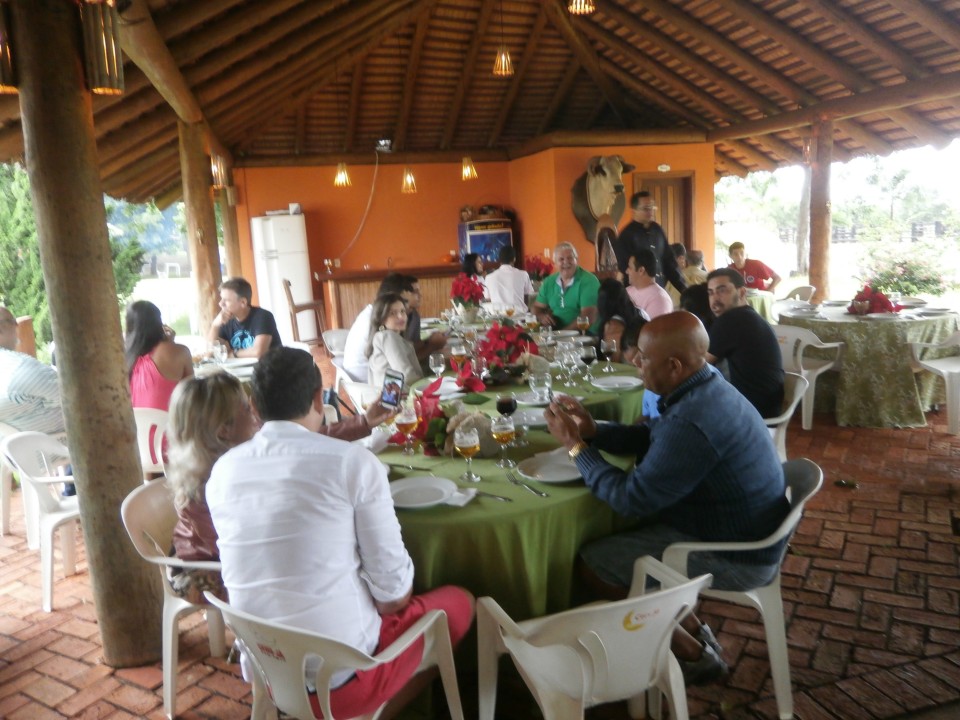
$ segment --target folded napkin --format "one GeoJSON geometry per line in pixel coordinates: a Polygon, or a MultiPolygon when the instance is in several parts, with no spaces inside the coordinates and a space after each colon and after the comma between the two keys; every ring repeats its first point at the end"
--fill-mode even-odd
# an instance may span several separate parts
{"type": "Polygon", "coordinates": [[[477,490],[475,489],[460,489],[444,502],[444,504],[452,506],[461,507],[466,505],[476,496],[477,490]]]}
{"type": "Polygon", "coordinates": [[[356,444],[361,445],[375,454],[379,454],[388,446],[389,436],[385,433],[375,428],[369,436],[353,441],[356,444]]]}

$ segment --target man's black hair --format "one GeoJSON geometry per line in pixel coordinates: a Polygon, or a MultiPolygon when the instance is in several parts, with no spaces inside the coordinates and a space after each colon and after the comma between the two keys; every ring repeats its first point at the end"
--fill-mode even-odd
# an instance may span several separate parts
{"type": "Polygon", "coordinates": [[[231,290],[239,297],[247,300],[248,305],[252,303],[252,286],[247,280],[241,277],[235,277],[222,282],[219,288],[221,290],[231,290]]]}
{"type": "Polygon", "coordinates": [[[652,250],[645,247],[641,247],[636,249],[632,255],[637,269],[643,269],[649,277],[656,279],[657,268],[658,264],[657,259],[652,250]]]}
{"type": "Polygon", "coordinates": [[[315,394],[321,387],[321,374],[309,352],[289,347],[280,347],[269,351],[254,366],[252,380],[252,399],[259,415],[263,421],[284,420],[293,420],[307,415],[313,402],[315,394]]]}
{"type": "Polygon", "coordinates": [[[516,252],[514,248],[508,245],[501,248],[498,255],[498,261],[502,264],[513,264],[516,259],[516,252]]]}
{"type": "Polygon", "coordinates": [[[745,281],[743,276],[738,270],[731,268],[718,268],[708,273],[707,278],[708,282],[713,279],[719,277],[724,277],[730,280],[731,284],[737,289],[745,287],[745,281]]]}
{"type": "Polygon", "coordinates": [[[418,280],[413,276],[394,272],[388,274],[382,281],[377,293],[378,296],[387,293],[393,293],[400,294],[404,292],[414,293],[414,284],[418,280]]]}
{"type": "Polygon", "coordinates": [[[638,208],[642,199],[651,197],[650,191],[640,191],[633,194],[630,199],[630,206],[632,210],[638,208]]]}

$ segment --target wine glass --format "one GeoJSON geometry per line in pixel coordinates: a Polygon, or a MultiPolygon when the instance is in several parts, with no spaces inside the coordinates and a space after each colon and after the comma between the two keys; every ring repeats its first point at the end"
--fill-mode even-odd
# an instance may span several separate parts
{"type": "Polygon", "coordinates": [[[616,339],[601,340],[601,352],[606,360],[606,364],[602,370],[605,373],[612,373],[616,371],[611,362],[612,358],[616,353],[618,348],[616,339]]]}
{"type": "Polygon", "coordinates": [[[586,376],[588,381],[592,379],[591,364],[597,360],[597,353],[596,348],[592,345],[585,345],[581,347],[580,354],[580,360],[586,364],[587,368],[586,376]]]}
{"type": "Polygon", "coordinates": [[[515,427],[512,418],[507,415],[502,415],[494,419],[491,427],[492,437],[500,444],[501,450],[501,458],[496,464],[499,468],[506,469],[516,467],[516,463],[512,460],[506,457],[506,448],[516,438],[515,427]]]}
{"type": "Polygon", "coordinates": [[[436,375],[439,380],[446,367],[446,360],[443,353],[432,353],[429,357],[429,367],[436,375]]]}
{"type": "Polygon", "coordinates": [[[590,327],[590,322],[588,317],[584,315],[579,315],[576,320],[576,326],[579,331],[581,336],[585,335],[586,331],[590,327]]]}
{"type": "Polygon", "coordinates": [[[529,385],[537,400],[541,402],[550,400],[552,384],[552,376],[550,372],[531,373],[528,379],[529,385]]]}
{"type": "Polygon", "coordinates": [[[475,428],[467,428],[459,427],[455,430],[454,439],[454,446],[456,450],[466,461],[466,470],[460,477],[460,481],[475,482],[479,482],[481,477],[472,472],[472,457],[480,451],[479,434],[475,428]]]}
{"type": "Polygon", "coordinates": [[[214,343],[212,348],[214,360],[216,364],[223,364],[227,358],[227,348],[221,343],[214,343]]]}
{"type": "Polygon", "coordinates": [[[413,447],[413,439],[412,434],[416,429],[419,423],[418,413],[415,406],[412,403],[406,402],[401,406],[400,411],[395,420],[395,426],[406,438],[405,444],[402,453],[405,456],[411,456],[415,454],[413,447]]]}
{"type": "Polygon", "coordinates": [[[452,346],[450,351],[451,355],[451,361],[455,366],[455,370],[459,373],[463,365],[467,358],[467,350],[463,343],[457,342],[452,346]]]}
{"type": "Polygon", "coordinates": [[[498,395],[496,399],[496,409],[499,414],[503,416],[510,416],[517,410],[517,401],[515,397],[512,393],[504,393],[498,395]]]}
{"type": "Polygon", "coordinates": [[[560,364],[565,370],[567,375],[564,384],[565,387],[570,388],[577,386],[576,376],[579,357],[578,351],[569,347],[565,347],[562,351],[558,351],[560,355],[560,364]]]}

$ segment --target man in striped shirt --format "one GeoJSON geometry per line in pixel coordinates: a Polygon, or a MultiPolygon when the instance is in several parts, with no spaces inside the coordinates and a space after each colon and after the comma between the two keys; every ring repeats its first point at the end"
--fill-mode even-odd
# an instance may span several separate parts
{"type": "Polygon", "coordinates": [[[0,421],[20,431],[36,431],[52,434],[63,433],[65,429],[61,406],[58,376],[54,369],[31,356],[15,351],[18,341],[16,319],[7,308],[0,306],[0,421]]]}

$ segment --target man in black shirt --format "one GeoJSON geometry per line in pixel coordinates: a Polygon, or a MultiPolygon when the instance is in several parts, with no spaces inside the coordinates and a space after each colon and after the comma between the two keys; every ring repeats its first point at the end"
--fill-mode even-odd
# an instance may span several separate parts
{"type": "Polygon", "coordinates": [[[632,195],[630,203],[633,213],[634,220],[625,227],[616,241],[614,250],[620,272],[625,274],[629,258],[635,255],[640,248],[650,248],[657,260],[656,282],[662,287],[666,287],[667,280],[680,292],[686,289],[687,283],[677,263],[676,256],[671,250],[663,229],[654,219],[657,207],[648,191],[642,191],[632,195]]]}
{"type": "Polygon", "coordinates": [[[721,367],[730,383],[739,390],[764,418],[775,417],[781,413],[784,394],[784,376],[781,351],[775,334],[770,326],[746,301],[746,290],[744,278],[738,271],[728,268],[713,270],[707,277],[707,287],[711,310],[716,317],[709,330],[710,343],[707,358],[715,366],[726,360],[726,368],[721,367]]]}
{"type": "Polygon", "coordinates": [[[242,278],[233,278],[225,281],[220,285],[220,312],[214,319],[208,333],[208,340],[213,343],[220,342],[229,348],[233,357],[243,357],[260,358],[270,349],[282,346],[274,316],[270,311],[252,305],[252,288],[249,282],[242,278]]]}

